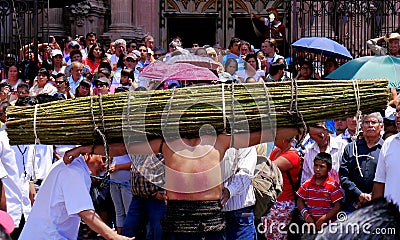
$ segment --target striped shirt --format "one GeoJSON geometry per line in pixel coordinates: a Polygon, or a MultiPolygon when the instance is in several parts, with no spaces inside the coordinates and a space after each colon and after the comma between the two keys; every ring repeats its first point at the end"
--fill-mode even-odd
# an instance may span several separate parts
{"type": "Polygon", "coordinates": [[[309,214],[311,214],[314,220],[318,220],[321,216],[329,212],[332,208],[334,203],[342,199],[343,198],[343,194],[341,189],[337,182],[333,178],[329,176],[326,179],[322,184],[318,185],[314,176],[313,177],[305,181],[301,186],[297,192],[297,194],[300,198],[304,200],[307,209],[309,214]]]}
{"type": "Polygon", "coordinates": [[[226,151],[224,158],[222,162],[223,175],[225,180],[224,185],[230,192],[230,197],[226,204],[221,211],[231,211],[240,209],[251,206],[255,205],[255,199],[254,190],[252,184],[252,179],[254,175],[255,168],[257,161],[257,153],[255,147],[248,147],[250,148],[237,149],[231,148],[226,151]]]}

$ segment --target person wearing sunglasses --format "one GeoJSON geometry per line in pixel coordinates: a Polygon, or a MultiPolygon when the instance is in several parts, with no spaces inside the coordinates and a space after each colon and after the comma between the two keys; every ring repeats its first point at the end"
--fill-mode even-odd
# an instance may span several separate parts
{"type": "Polygon", "coordinates": [[[103,94],[101,95],[109,94],[110,92],[110,87],[111,83],[109,79],[105,77],[100,77],[96,82],[96,94],[98,95],[103,94]]]}
{"type": "Polygon", "coordinates": [[[60,98],[65,99],[74,99],[75,97],[71,90],[69,86],[69,82],[67,77],[66,77],[64,73],[58,73],[56,76],[55,80],[54,85],[57,89],[57,92],[53,95],[57,97],[60,96],[60,98]]]}

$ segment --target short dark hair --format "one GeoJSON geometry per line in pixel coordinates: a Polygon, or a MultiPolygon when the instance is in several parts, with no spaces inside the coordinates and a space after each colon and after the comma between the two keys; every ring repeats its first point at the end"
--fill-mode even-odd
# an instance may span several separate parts
{"type": "Polygon", "coordinates": [[[45,68],[40,68],[38,71],[38,75],[41,74],[41,75],[45,75],[47,78],[49,82],[50,80],[50,76],[49,71],[45,68]]]}
{"type": "Polygon", "coordinates": [[[93,37],[93,36],[97,38],[97,34],[94,32],[88,32],[85,37],[86,37],[86,39],[89,37],[93,37]]]}
{"type": "Polygon", "coordinates": [[[78,49],[74,49],[76,50],[72,50],[70,53],[70,57],[71,57],[76,54],[78,54],[82,57],[83,57],[82,52],[78,49]]]}
{"type": "Polygon", "coordinates": [[[285,65],[283,63],[277,62],[273,62],[270,67],[269,72],[270,75],[274,75],[278,73],[279,70],[283,70],[285,69],[285,65]]]}
{"type": "Polygon", "coordinates": [[[29,85],[25,83],[21,83],[17,85],[17,90],[20,89],[24,89],[28,91],[29,91],[29,85]]]}
{"type": "Polygon", "coordinates": [[[328,171],[331,170],[332,166],[332,158],[331,154],[325,152],[322,152],[318,153],[314,159],[314,162],[318,160],[322,161],[326,163],[328,168],[328,171]]]}
{"type": "Polygon", "coordinates": [[[123,69],[121,72],[121,76],[126,76],[132,79],[133,79],[133,70],[131,69],[123,69]]]}
{"type": "Polygon", "coordinates": [[[228,49],[232,48],[234,43],[240,42],[239,43],[240,45],[241,40],[238,38],[232,38],[229,44],[228,49]]]}

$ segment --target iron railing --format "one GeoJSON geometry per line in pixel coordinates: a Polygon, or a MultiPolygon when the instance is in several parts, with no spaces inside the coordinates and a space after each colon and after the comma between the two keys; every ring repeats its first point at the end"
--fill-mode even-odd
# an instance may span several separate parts
{"type": "Polygon", "coordinates": [[[284,21],[288,31],[287,36],[290,44],[302,37],[317,36],[321,36],[330,38],[342,44],[347,47],[354,57],[370,55],[366,45],[366,40],[394,32],[399,32],[400,20],[400,0],[339,0],[286,0],[282,3],[281,10],[285,12],[284,21]]]}

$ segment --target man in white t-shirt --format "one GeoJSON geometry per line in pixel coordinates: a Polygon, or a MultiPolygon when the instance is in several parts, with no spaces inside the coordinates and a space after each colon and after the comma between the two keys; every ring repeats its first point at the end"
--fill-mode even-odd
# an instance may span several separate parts
{"type": "Polygon", "coordinates": [[[113,230],[107,226],[95,212],[93,204],[89,192],[91,183],[90,174],[97,175],[104,169],[104,163],[101,156],[87,154],[83,157],[80,157],[70,165],[65,165],[63,161],[59,161],[54,164],[48,175],[42,184],[41,189],[37,195],[30,215],[23,229],[19,239],[21,240],[28,239],[32,239],[32,235],[36,239],[77,239],[80,222],[81,218],[89,227],[107,239],[131,239],[119,235],[113,230]]]}
{"type": "MultiPolygon", "coordinates": [[[[390,199],[394,202],[399,205],[400,203],[400,192],[399,188],[400,178],[400,163],[399,159],[400,149],[400,132],[395,135],[391,136],[387,139],[385,141],[380,151],[379,158],[375,175],[374,184],[372,192],[372,199],[383,197],[390,199]]],[[[397,130],[400,131],[400,105],[398,105],[396,110],[395,119],[397,130]]]]}

